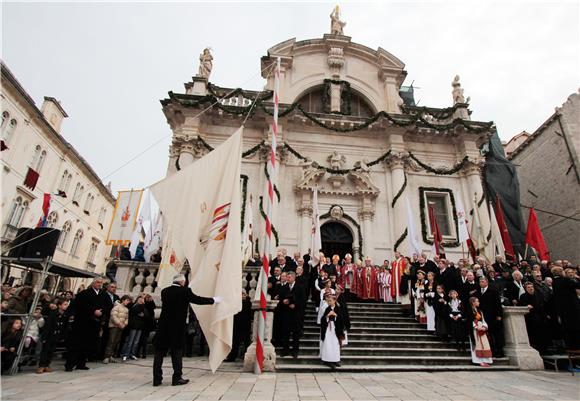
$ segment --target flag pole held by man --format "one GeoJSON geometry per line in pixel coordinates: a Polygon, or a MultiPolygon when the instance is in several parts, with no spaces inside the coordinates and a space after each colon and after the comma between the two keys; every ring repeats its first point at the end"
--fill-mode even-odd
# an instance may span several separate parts
{"type": "MultiPolygon", "coordinates": [[[[191,290],[183,297],[189,297],[196,294],[202,298],[200,303],[211,303],[211,297],[222,302],[214,306],[192,306],[205,336],[210,350],[209,365],[214,373],[231,350],[233,327],[233,316],[241,310],[240,287],[240,263],[242,259],[241,240],[241,187],[240,182],[243,127],[240,127],[231,137],[203,158],[151,186],[151,192],[163,214],[167,228],[165,241],[171,245],[163,248],[162,259],[167,262],[161,264],[158,276],[158,285],[165,286],[171,283],[179,285],[172,280],[176,273],[170,260],[177,258],[186,258],[190,267],[189,286],[191,290]]],[[[183,316],[174,316],[185,324],[187,313],[183,311],[183,316]]],[[[162,315],[166,306],[163,297],[162,290],[162,315]]],[[[167,343],[160,342],[159,346],[167,348],[167,343]]]]}

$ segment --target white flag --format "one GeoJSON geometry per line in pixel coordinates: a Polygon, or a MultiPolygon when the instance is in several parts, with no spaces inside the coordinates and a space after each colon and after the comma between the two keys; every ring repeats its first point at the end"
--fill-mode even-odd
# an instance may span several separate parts
{"type": "Polygon", "coordinates": [[[152,186],[151,190],[160,207],[168,227],[174,249],[177,253],[182,250],[191,267],[190,286],[196,294],[207,297],[222,296],[224,301],[216,305],[210,306],[192,305],[207,341],[210,350],[209,363],[212,372],[216,370],[231,350],[233,327],[233,317],[241,308],[241,295],[240,263],[242,259],[241,246],[241,187],[240,183],[242,140],[242,127],[228,139],[201,159],[152,186]]]}
{"type": "Polygon", "coordinates": [[[469,233],[467,225],[467,216],[464,208],[460,198],[458,197],[456,200],[456,208],[458,227],[458,243],[462,243],[466,242],[469,238],[469,233]]]}
{"type": "Polygon", "coordinates": [[[144,255],[146,262],[150,262],[151,256],[157,252],[162,245],[163,231],[163,218],[162,214],[159,210],[155,217],[152,221],[151,228],[146,231],[146,235],[144,241],[144,255]]]}
{"type": "Polygon", "coordinates": [[[471,227],[471,239],[473,243],[475,248],[479,253],[480,255],[484,256],[487,243],[487,239],[482,225],[479,211],[479,207],[477,205],[477,199],[474,199],[474,210],[472,222],[471,227]]]}
{"type": "Polygon", "coordinates": [[[421,247],[415,230],[415,226],[412,208],[408,197],[406,197],[407,221],[407,229],[408,247],[409,245],[408,251],[408,255],[412,255],[415,253],[419,255],[421,254],[421,247]]]}
{"type": "Polygon", "coordinates": [[[242,266],[245,266],[248,261],[252,256],[253,250],[253,206],[252,197],[250,196],[248,204],[245,211],[245,217],[244,228],[242,236],[242,246],[243,260],[242,266]]]}
{"type": "Polygon", "coordinates": [[[313,210],[312,217],[312,230],[311,253],[312,265],[317,265],[319,262],[319,253],[322,246],[321,240],[320,225],[320,218],[318,204],[317,188],[314,188],[313,192],[312,205],[313,210]]]}
{"type": "Polygon", "coordinates": [[[173,236],[169,227],[165,227],[162,251],[162,259],[158,271],[156,280],[157,284],[156,293],[161,291],[162,289],[171,285],[173,281],[173,277],[177,274],[181,273],[186,258],[181,248],[175,248],[173,241],[173,236]]]}
{"type": "Polygon", "coordinates": [[[489,207],[490,215],[491,231],[491,235],[492,233],[490,244],[486,248],[486,256],[490,261],[494,261],[496,256],[500,255],[505,258],[505,250],[500,230],[493,207],[490,203],[489,207]]]}
{"type": "Polygon", "coordinates": [[[134,258],[136,250],[142,237],[142,232],[146,224],[150,226],[151,220],[150,190],[146,189],[144,191],[143,199],[140,206],[138,216],[135,227],[131,237],[131,243],[129,249],[132,258],[134,258]]]}

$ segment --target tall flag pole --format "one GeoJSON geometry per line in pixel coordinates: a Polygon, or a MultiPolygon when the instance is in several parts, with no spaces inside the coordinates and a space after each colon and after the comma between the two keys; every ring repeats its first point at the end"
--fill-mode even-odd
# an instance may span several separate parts
{"type": "Polygon", "coordinates": [[[276,62],[274,88],[274,107],[272,127],[272,133],[270,155],[267,164],[268,177],[267,182],[267,189],[265,227],[265,231],[262,262],[262,267],[260,283],[260,311],[258,325],[255,373],[258,374],[262,373],[264,362],[264,351],[266,324],[267,288],[269,269],[269,258],[272,253],[272,224],[274,201],[274,189],[276,174],[276,154],[278,127],[279,93],[280,79],[280,58],[278,57],[276,62]]]}

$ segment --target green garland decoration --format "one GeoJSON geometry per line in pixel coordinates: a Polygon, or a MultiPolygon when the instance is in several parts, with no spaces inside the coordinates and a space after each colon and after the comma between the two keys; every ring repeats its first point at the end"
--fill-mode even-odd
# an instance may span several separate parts
{"type": "MultiPolygon", "coordinates": [[[[343,209],[343,215],[342,217],[350,222],[356,227],[359,240],[359,252],[362,252],[363,248],[363,240],[362,233],[360,225],[356,220],[346,213],[345,214],[343,209]]],[[[320,219],[326,219],[331,217],[330,211],[336,206],[340,207],[341,209],[343,208],[339,205],[335,204],[331,205],[328,212],[320,216],[320,219]]]]}
{"type": "Polygon", "coordinates": [[[263,139],[262,141],[253,147],[242,153],[242,158],[251,157],[265,145],[265,141],[263,139]]]}
{"type": "MultiPolygon", "coordinates": [[[[458,223],[455,200],[452,190],[447,188],[425,187],[419,187],[420,212],[421,222],[421,229],[423,241],[424,242],[429,245],[433,245],[433,241],[428,238],[427,227],[427,222],[425,214],[425,198],[424,194],[426,191],[439,192],[445,192],[449,194],[452,207],[452,211],[454,223],[456,230],[456,234],[458,231],[458,223]]],[[[460,246],[459,241],[445,241],[442,243],[443,247],[447,247],[452,248],[460,246]]]]}
{"type": "MultiPolygon", "coordinates": [[[[247,95],[252,91],[247,91],[241,88],[237,88],[232,91],[228,89],[223,89],[211,83],[208,83],[207,88],[209,93],[213,96],[217,98],[224,99],[228,99],[237,96],[241,95],[243,96],[247,95]],[[217,93],[221,89],[229,93],[223,94],[217,93]]],[[[267,99],[271,99],[273,95],[273,91],[262,91],[258,98],[259,100],[263,101],[267,99]]]]}
{"type": "Polygon", "coordinates": [[[421,161],[413,154],[409,151],[409,157],[425,170],[432,173],[439,175],[451,175],[456,173],[465,167],[465,165],[469,160],[467,156],[466,156],[458,163],[453,167],[449,169],[445,168],[434,168],[426,164],[421,161]]]}
{"type": "Polygon", "coordinates": [[[323,79],[324,87],[322,97],[322,101],[324,113],[329,114],[351,115],[351,107],[350,103],[351,95],[350,83],[346,81],[341,80],[323,79]],[[331,111],[330,108],[331,88],[331,84],[340,85],[341,94],[341,98],[340,111],[331,111]]]}
{"type": "MultiPolygon", "coordinates": [[[[281,195],[275,183],[273,188],[277,198],[279,204],[281,200],[281,195]]],[[[267,179],[270,180],[270,176],[267,169],[267,163],[265,163],[264,166],[264,173],[267,179]]]]}
{"type": "MultiPolygon", "coordinates": [[[[312,113],[307,112],[299,103],[295,102],[289,105],[282,105],[283,111],[279,112],[279,118],[284,117],[297,110],[304,116],[320,127],[337,132],[353,132],[368,128],[371,125],[382,119],[385,119],[398,126],[404,127],[412,125],[424,126],[439,131],[443,131],[453,129],[458,126],[462,126],[469,131],[478,133],[487,131],[493,126],[493,122],[488,122],[479,127],[473,126],[473,122],[457,118],[451,122],[446,124],[433,124],[417,114],[405,114],[406,120],[401,121],[399,116],[396,118],[385,111],[381,111],[370,117],[364,122],[348,128],[333,127],[329,126],[312,113]]],[[[242,116],[253,115],[260,109],[268,115],[273,115],[273,111],[270,112],[271,102],[267,108],[264,100],[258,96],[247,106],[226,106],[221,104],[218,97],[211,93],[202,97],[194,95],[178,94],[169,91],[169,99],[163,99],[160,103],[164,106],[168,105],[173,100],[177,101],[182,105],[188,107],[196,107],[209,103],[230,114],[242,116]]]]}
{"type": "Polygon", "coordinates": [[[246,204],[247,196],[247,186],[249,178],[247,175],[243,174],[240,176],[242,180],[242,197],[241,218],[241,230],[243,231],[245,219],[246,204]]]}
{"type": "MultiPolygon", "coordinates": [[[[260,196],[259,199],[259,210],[261,215],[264,220],[266,220],[266,215],[263,208],[263,196],[260,196]]],[[[273,235],[274,234],[276,245],[276,247],[279,246],[279,239],[277,231],[274,226],[272,221],[271,227],[273,235]]]]}
{"type": "Polygon", "coordinates": [[[394,208],[395,205],[400,196],[401,196],[406,188],[407,184],[407,176],[405,171],[403,169],[404,177],[404,181],[401,188],[400,189],[394,197],[392,201],[391,206],[394,208]]]}
{"type": "Polygon", "coordinates": [[[403,105],[403,111],[407,114],[416,114],[420,115],[421,114],[426,113],[432,116],[438,120],[445,120],[452,117],[457,108],[456,106],[450,107],[443,109],[437,109],[424,106],[420,107],[421,106],[407,106],[403,105]]]}
{"type": "Polygon", "coordinates": [[[406,227],[404,231],[402,234],[395,243],[394,246],[394,251],[396,252],[399,246],[407,236],[408,234],[408,230],[406,227]]]}

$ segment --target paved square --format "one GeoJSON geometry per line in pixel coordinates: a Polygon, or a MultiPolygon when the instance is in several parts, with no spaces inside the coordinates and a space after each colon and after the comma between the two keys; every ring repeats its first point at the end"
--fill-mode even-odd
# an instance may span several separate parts
{"type": "Polygon", "coordinates": [[[54,373],[38,375],[32,372],[2,377],[1,400],[72,400],[108,401],[143,400],[154,401],[169,400],[173,401],[246,400],[258,401],[267,400],[281,401],[304,400],[386,400],[392,401],[405,400],[580,400],[580,375],[573,376],[566,372],[445,372],[436,373],[420,372],[382,373],[286,373],[255,375],[241,372],[241,364],[224,363],[216,374],[210,373],[206,358],[184,358],[184,376],[192,381],[186,386],[171,386],[171,369],[169,359],[164,366],[165,382],[160,388],[151,386],[151,359],[106,365],[91,362],[89,371],[64,372],[61,364],[56,364],[54,373]]]}

